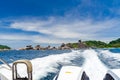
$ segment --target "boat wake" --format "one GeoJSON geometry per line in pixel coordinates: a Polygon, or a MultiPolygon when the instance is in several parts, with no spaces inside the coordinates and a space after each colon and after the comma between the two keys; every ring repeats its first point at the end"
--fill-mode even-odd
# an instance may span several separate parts
{"type": "Polygon", "coordinates": [[[86,72],[90,79],[91,80],[103,80],[104,77],[107,71],[107,69],[97,56],[97,52],[93,50],[87,50],[83,52],[83,54],[85,58],[85,62],[83,66],[82,66],[86,72]]]}
{"type": "Polygon", "coordinates": [[[105,64],[106,64],[107,67],[114,69],[114,68],[118,68],[119,70],[120,66],[120,53],[113,53],[108,50],[103,50],[101,51],[100,51],[98,55],[101,61],[105,64]]]}
{"type": "MultiPolygon", "coordinates": [[[[57,74],[61,67],[66,65],[70,65],[82,67],[83,69],[89,77],[90,79],[91,80],[103,80],[103,77],[104,79],[106,73],[108,70],[112,70],[114,72],[118,75],[120,76],[120,54],[116,54],[115,52],[115,54],[107,50],[97,50],[89,49],[87,50],[74,50],[68,53],[56,54],[49,55],[44,57],[37,58],[30,60],[32,62],[33,68],[33,80],[53,80],[53,79],[55,75],[56,74],[57,74]]],[[[22,66],[25,66],[23,65],[21,65],[17,68],[19,68],[19,72],[21,76],[27,75],[24,72],[25,69],[23,68],[21,69],[22,66]]],[[[3,71],[3,69],[1,67],[5,65],[0,65],[0,73],[4,74],[6,75],[10,73],[3,71]]],[[[7,76],[10,77],[10,75],[7,76]]],[[[11,78],[10,80],[12,80],[11,78]]]]}

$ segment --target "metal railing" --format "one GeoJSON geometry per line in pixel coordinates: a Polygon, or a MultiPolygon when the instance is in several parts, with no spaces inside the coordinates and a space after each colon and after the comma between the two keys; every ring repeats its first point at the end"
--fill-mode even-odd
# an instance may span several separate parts
{"type": "Polygon", "coordinates": [[[0,62],[1,62],[6,65],[11,69],[13,68],[4,60],[0,58],[0,62]]]}

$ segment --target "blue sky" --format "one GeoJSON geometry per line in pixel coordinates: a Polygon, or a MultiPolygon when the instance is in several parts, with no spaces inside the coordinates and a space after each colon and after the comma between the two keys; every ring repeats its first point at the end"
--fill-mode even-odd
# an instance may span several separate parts
{"type": "Polygon", "coordinates": [[[115,39],[120,38],[120,4],[120,0],[4,0],[0,2],[0,44],[7,45],[13,48],[16,48],[25,47],[25,45],[31,44],[33,45],[40,44],[43,46],[49,45],[50,44],[54,46],[55,45],[63,43],[73,42],[77,42],[79,39],[84,40],[99,40],[103,41],[108,42],[115,39]]]}

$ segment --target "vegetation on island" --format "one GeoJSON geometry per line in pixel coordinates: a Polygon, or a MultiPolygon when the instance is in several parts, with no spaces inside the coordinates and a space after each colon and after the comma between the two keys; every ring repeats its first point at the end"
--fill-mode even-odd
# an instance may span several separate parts
{"type": "MultiPolygon", "coordinates": [[[[88,47],[95,48],[120,48],[120,38],[118,38],[118,39],[110,41],[111,42],[107,43],[100,41],[92,40],[86,41],[81,42],[88,47]]],[[[78,47],[78,44],[76,43],[71,43],[71,47],[76,48],[78,47]]]]}
{"type": "Polygon", "coordinates": [[[120,48],[120,37],[119,39],[111,41],[109,44],[109,48],[110,47],[120,48]]]}
{"type": "Polygon", "coordinates": [[[12,49],[8,46],[4,45],[0,45],[0,49],[12,49]]]}
{"type": "Polygon", "coordinates": [[[100,41],[85,41],[84,43],[88,46],[94,48],[103,48],[108,47],[107,43],[100,41]]]}
{"type": "Polygon", "coordinates": [[[58,50],[71,49],[81,49],[94,48],[120,48],[120,38],[115,40],[108,42],[110,43],[106,43],[101,41],[92,40],[86,41],[77,40],[79,41],[75,43],[65,43],[67,44],[63,43],[59,46],[57,47],[52,47],[49,45],[46,47],[42,47],[39,45],[34,46],[36,47],[32,47],[32,45],[28,45],[24,48],[20,48],[19,50],[58,50]]]}
{"type": "MultiPolygon", "coordinates": [[[[72,49],[79,49],[94,48],[120,48],[120,38],[118,38],[118,39],[110,41],[111,42],[107,43],[100,41],[93,40],[85,41],[78,40],[78,42],[74,43],[65,43],[67,44],[63,43],[59,46],[57,47],[52,47],[49,45],[46,47],[42,47],[39,45],[34,46],[36,47],[32,47],[32,45],[28,45],[24,48],[20,48],[19,50],[57,50],[72,49]]],[[[0,45],[0,50],[7,50],[12,49],[8,46],[4,45],[0,45]]]]}

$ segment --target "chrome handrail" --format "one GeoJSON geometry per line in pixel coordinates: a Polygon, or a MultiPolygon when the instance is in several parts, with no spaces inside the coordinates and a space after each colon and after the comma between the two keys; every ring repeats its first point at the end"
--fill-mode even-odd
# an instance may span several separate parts
{"type": "MultiPolygon", "coordinates": [[[[0,57],[0,62],[1,62],[6,65],[11,69],[9,70],[12,70],[12,66],[9,65],[6,61],[1,58],[0,57]]],[[[17,72],[17,76],[20,77],[22,77],[18,74],[17,72]]]]}
{"type": "Polygon", "coordinates": [[[0,58],[0,62],[1,62],[6,65],[11,69],[13,68],[4,60],[0,58]]]}

